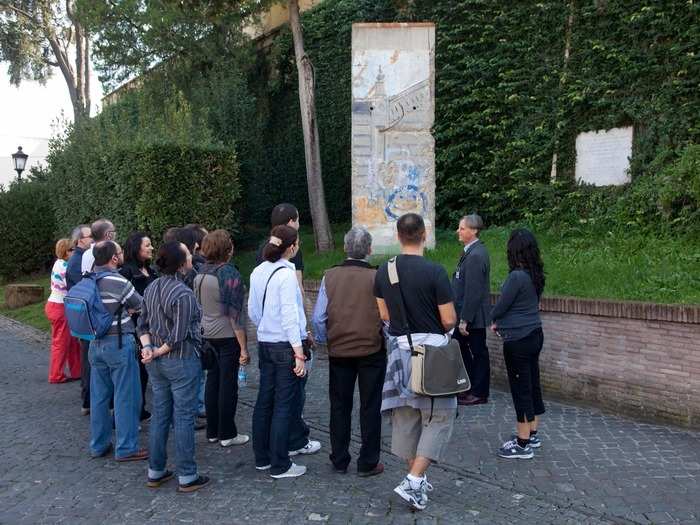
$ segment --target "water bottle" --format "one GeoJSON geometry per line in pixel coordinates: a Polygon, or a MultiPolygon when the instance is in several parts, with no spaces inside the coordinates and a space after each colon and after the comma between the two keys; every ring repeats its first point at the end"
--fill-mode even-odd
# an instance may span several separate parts
{"type": "Polygon", "coordinates": [[[247,374],[246,367],[247,366],[243,365],[239,367],[238,376],[238,383],[239,387],[243,387],[247,386],[247,374]]]}

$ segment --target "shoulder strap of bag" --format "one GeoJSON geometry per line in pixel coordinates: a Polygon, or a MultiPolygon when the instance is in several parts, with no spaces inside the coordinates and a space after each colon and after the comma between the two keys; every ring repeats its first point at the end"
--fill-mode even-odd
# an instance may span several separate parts
{"type": "MultiPolygon", "coordinates": [[[[124,304],[123,303],[123,298],[120,298],[120,302],[118,307],[114,315],[117,321],[118,348],[120,351],[122,347],[122,327],[121,323],[124,304]]],[[[94,274],[95,276],[95,281],[98,294],[100,293],[98,282],[101,279],[106,276],[110,272],[98,272],[94,274]]]]}
{"type": "Polygon", "coordinates": [[[267,291],[270,281],[274,275],[276,273],[280,270],[284,268],[284,266],[280,266],[276,268],[275,268],[269,277],[266,283],[262,302],[261,314],[261,318],[264,313],[264,309],[265,305],[267,291]]]}
{"type": "Polygon", "coordinates": [[[398,285],[399,296],[400,298],[399,304],[403,323],[403,327],[406,334],[410,349],[414,353],[414,348],[412,340],[410,328],[406,311],[405,302],[400,283],[397,262],[398,255],[389,260],[388,267],[389,280],[391,285],[398,285]]]}

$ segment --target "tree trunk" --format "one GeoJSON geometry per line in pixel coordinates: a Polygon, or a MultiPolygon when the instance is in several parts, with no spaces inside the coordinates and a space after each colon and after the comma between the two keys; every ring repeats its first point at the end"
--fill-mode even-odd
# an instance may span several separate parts
{"type": "Polygon", "coordinates": [[[290,0],[288,4],[291,28],[293,37],[299,85],[299,98],[305,149],[306,170],[309,200],[316,247],[318,252],[325,252],[333,250],[334,246],[326,205],[322,176],[315,99],[314,72],[312,64],[304,49],[303,34],[301,25],[298,0],[290,0]]]}

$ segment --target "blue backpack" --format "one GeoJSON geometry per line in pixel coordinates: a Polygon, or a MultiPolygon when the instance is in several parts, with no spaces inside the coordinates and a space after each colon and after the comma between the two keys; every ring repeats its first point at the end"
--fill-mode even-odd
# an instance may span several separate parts
{"type": "MultiPolygon", "coordinates": [[[[120,305],[115,315],[111,314],[103,304],[97,282],[102,278],[112,273],[110,272],[99,272],[97,273],[86,273],[81,280],[69,290],[64,299],[65,316],[72,335],[77,338],[89,341],[102,338],[107,334],[112,325],[115,316],[120,319],[123,305],[120,305]]],[[[121,332],[121,323],[118,323],[119,332],[121,332]]]]}

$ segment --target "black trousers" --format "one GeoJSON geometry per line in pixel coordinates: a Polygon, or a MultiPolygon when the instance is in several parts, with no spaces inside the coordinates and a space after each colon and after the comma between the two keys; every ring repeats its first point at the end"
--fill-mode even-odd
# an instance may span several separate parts
{"type": "Polygon", "coordinates": [[[540,415],[545,412],[540,381],[539,358],[543,343],[543,334],[540,327],[524,338],[513,341],[504,341],[503,348],[505,362],[517,419],[521,423],[534,421],[534,415],[540,415]]]}
{"type": "Polygon", "coordinates": [[[459,343],[464,364],[470,379],[471,385],[470,393],[477,397],[484,398],[488,398],[490,390],[490,364],[489,353],[486,341],[486,328],[480,328],[480,329],[467,327],[469,334],[464,337],[456,328],[453,336],[457,339],[459,343]]]}
{"type": "Polygon", "coordinates": [[[81,390],[82,408],[90,408],[90,376],[91,368],[88,357],[89,345],[89,341],[79,339],[79,342],[81,350],[81,390]]]}
{"type": "Polygon", "coordinates": [[[221,440],[232,439],[238,435],[237,428],[234,420],[238,401],[238,375],[240,354],[241,350],[237,338],[206,339],[214,347],[216,358],[214,367],[208,371],[205,388],[205,405],[207,417],[207,438],[217,438],[221,440]]]}
{"type": "Polygon", "coordinates": [[[363,357],[340,358],[330,357],[329,362],[330,431],[331,449],[330,459],[337,469],[346,469],[352,459],[348,451],[351,435],[351,418],[355,385],[356,379],[359,385],[360,403],[360,423],[362,444],[357,464],[358,471],[368,471],[374,469],[379,460],[381,440],[381,416],[380,412],[383,386],[386,368],[386,351],[382,351],[363,357]]]}

